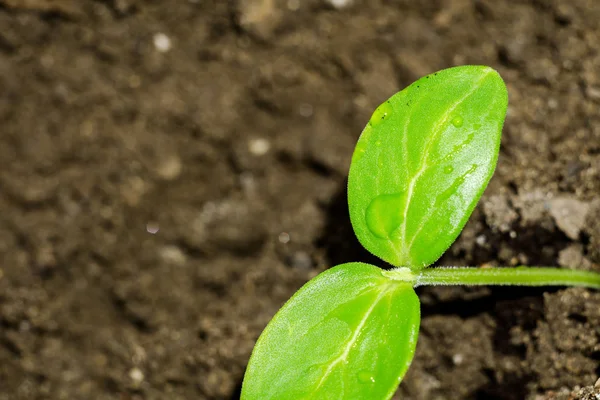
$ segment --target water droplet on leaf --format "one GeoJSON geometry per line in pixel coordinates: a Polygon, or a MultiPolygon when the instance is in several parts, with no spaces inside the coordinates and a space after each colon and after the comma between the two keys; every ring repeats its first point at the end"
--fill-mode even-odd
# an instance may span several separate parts
{"type": "Polygon", "coordinates": [[[445,167],[444,168],[444,173],[449,174],[453,172],[454,171],[454,167],[450,165],[449,165],[445,167]]]}
{"type": "Polygon", "coordinates": [[[366,224],[368,229],[376,236],[384,239],[389,238],[392,232],[399,227],[403,220],[402,213],[403,206],[405,199],[405,193],[397,193],[393,194],[383,194],[374,198],[366,209],[366,224]]]}
{"type": "Polygon", "coordinates": [[[464,183],[467,176],[474,172],[478,166],[474,163],[469,169],[460,176],[456,178],[450,186],[441,193],[437,195],[435,202],[435,207],[439,207],[443,203],[447,201],[450,197],[456,193],[460,186],[464,183]]]}
{"type": "Polygon", "coordinates": [[[375,383],[375,379],[373,375],[373,374],[368,371],[360,371],[357,375],[359,382],[364,383],[375,383]]]}
{"type": "Polygon", "coordinates": [[[393,111],[392,105],[388,102],[385,102],[379,106],[375,111],[372,116],[369,122],[373,127],[376,126],[386,119],[390,117],[393,111]]]}
{"type": "Polygon", "coordinates": [[[463,117],[459,115],[455,116],[454,116],[451,121],[452,125],[456,127],[460,127],[462,126],[464,121],[463,122],[463,117]]]}
{"type": "Polygon", "coordinates": [[[366,149],[366,141],[364,142],[358,142],[356,146],[355,150],[352,156],[352,162],[357,162],[362,158],[365,153],[366,149]]]}

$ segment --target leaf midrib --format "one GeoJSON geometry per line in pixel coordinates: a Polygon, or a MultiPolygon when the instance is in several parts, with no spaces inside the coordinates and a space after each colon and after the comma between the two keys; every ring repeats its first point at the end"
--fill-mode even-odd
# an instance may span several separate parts
{"type": "MultiPolygon", "coordinates": [[[[480,88],[483,81],[493,70],[489,70],[474,84],[473,88],[455,102],[451,107],[447,109],[433,129],[433,133],[427,142],[420,161],[421,167],[417,172],[410,180],[408,187],[403,214],[402,223],[400,227],[401,231],[401,238],[400,245],[396,249],[396,253],[400,255],[399,260],[399,264],[408,264],[400,266],[412,266],[408,259],[409,248],[407,245],[406,230],[407,226],[406,222],[409,208],[412,201],[414,189],[416,184],[428,167],[428,160],[432,144],[434,143],[441,132],[443,127],[448,120],[450,116],[462,102],[480,88]]],[[[406,138],[408,131],[408,124],[406,124],[403,134],[406,138]]],[[[407,159],[407,151],[403,156],[407,159]]]]}
{"type": "Polygon", "coordinates": [[[380,301],[387,295],[394,285],[390,285],[388,284],[381,288],[377,288],[381,290],[376,299],[372,303],[370,307],[368,308],[355,329],[350,339],[344,347],[342,353],[331,362],[321,378],[315,390],[316,393],[338,364],[347,360],[347,358],[352,348],[358,340],[359,336],[367,321],[380,301]]]}

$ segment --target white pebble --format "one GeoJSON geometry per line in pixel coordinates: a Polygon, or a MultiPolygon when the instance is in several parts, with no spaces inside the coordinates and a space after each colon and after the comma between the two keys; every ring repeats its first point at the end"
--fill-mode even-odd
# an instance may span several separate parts
{"type": "Polygon", "coordinates": [[[144,375],[142,371],[139,368],[135,367],[136,368],[132,368],[129,372],[129,376],[133,382],[140,384],[144,379],[144,375]]]}
{"type": "Polygon", "coordinates": [[[268,140],[261,138],[257,138],[259,139],[253,139],[249,141],[249,151],[253,154],[257,156],[261,156],[266,154],[270,149],[270,144],[268,140]]]}
{"type": "Polygon", "coordinates": [[[154,45],[156,49],[160,52],[164,53],[170,50],[172,45],[170,39],[166,34],[162,33],[156,33],[153,38],[154,45]]]}
{"type": "Polygon", "coordinates": [[[169,245],[161,248],[159,252],[162,259],[167,263],[180,266],[185,265],[187,258],[184,252],[178,247],[173,245],[169,245]]]}
{"type": "Polygon", "coordinates": [[[156,172],[159,177],[165,180],[173,180],[181,174],[182,170],[182,164],[180,158],[176,156],[172,155],[160,161],[160,162],[156,167],[156,172]]]}
{"type": "Polygon", "coordinates": [[[475,240],[476,244],[480,246],[484,246],[486,244],[487,240],[486,236],[482,234],[482,235],[477,236],[477,238],[475,240]]]}
{"type": "Polygon", "coordinates": [[[279,242],[285,244],[289,242],[290,240],[290,236],[287,232],[283,232],[279,234],[278,238],[279,242]]]}
{"type": "Polygon", "coordinates": [[[151,234],[156,234],[159,230],[159,224],[156,222],[152,221],[147,223],[146,228],[147,232],[151,234]]]}
{"type": "Polygon", "coordinates": [[[334,7],[340,9],[349,6],[352,2],[352,0],[329,0],[329,3],[334,7]]]}
{"type": "Polygon", "coordinates": [[[458,353],[452,356],[452,360],[455,365],[460,365],[464,361],[464,357],[462,354],[458,353]]]}

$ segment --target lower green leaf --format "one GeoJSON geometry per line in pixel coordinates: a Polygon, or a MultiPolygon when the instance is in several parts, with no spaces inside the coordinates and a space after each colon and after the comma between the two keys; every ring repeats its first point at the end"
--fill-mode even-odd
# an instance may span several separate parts
{"type": "Polygon", "coordinates": [[[382,274],[382,270],[371,265],[360,263],[348,263],[327,270],[303,286],[282,308],[267,326],[256,344],[245,375],[241,396],[242,400],[265,399],[387,399],[392,396],[409,366],[414,354],[418,333],[420,317],[419,301],[410,283],[390,279],[382,274]]]}

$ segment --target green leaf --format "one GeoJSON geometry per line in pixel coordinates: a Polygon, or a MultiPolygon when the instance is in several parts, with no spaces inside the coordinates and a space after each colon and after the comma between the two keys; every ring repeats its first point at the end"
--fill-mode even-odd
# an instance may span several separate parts
{"type": "Polygon", "coordinates": [[[413,357],[417,340],[420,317],[419,301],[410,284],[387,278],[379,268],[364,263],[350,263],[337,266],[322,273],[302,287],[283,307],[268,325],[260,337],[253,351],[245,376],[242,391],[242,400],[329,399],[386,399],[392,396],[413,357]]]}
{"type": "Polygon", "coordinates": [[[507,107],[507,90],[499,74],[491,68],[482,66],[465,66],[447,69],[420,79],[379,106],[363,131],[354,152],[349,174],[348,198],[351,221],[356,235],[364,247],[375,255],[396,266],[405,266],[417,271],[435,262],[459,235],[493,173],[497,161],[502,127],[507,107]]]}

